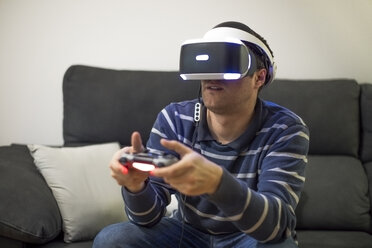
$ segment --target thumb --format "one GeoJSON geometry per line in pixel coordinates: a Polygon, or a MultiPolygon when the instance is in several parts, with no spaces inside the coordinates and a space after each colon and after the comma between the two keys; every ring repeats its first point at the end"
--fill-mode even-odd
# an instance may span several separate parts
{"type": "Polygon", "coordinates": [[[188,153],[193,151],[190,148],[179,142],[174,140],[171,140],[161,139],[161,145],[162,145],[166,148],[170,150],[172,150],[179,154],[182,157],[188,153]]]}
{"type": "Polygon", "coordinates": [[[134,153],[138,153],[143,151],[143,148],[141,136],[139,132],[133,132],[131,137],[132,151],[134,153]]]}

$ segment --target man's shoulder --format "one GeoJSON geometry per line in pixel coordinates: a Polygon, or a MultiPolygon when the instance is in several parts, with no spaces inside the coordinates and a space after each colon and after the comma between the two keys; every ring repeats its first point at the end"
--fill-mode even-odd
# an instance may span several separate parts
{"type": "Polygon", "coordinates": [[[280,122],[283,124],[289,124],[291,123],[295,125],[297,125],[295,124],[307,126],[306,125],[300,116],[295,113],[291,110],[285,107],[270,101],[262,101],[263,108],[267,110],[268,115],[269,119],[276,122],[280,122]]]}

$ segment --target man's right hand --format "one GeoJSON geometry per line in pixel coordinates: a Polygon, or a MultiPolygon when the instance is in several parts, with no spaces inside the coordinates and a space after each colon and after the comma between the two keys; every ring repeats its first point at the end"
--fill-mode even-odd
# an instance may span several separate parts
{"type": "Polygon", "coordinates": [[[132,167],[125,167],[118,161],[123,153],[138,153],[144,151],[140,134],[138,132],[134,132],[131,137],[131,142],[132,146],[128,147],[125,147],[114,154],[109,166],[111,170],[111,176],[116,180],[118,184],[127,188],[131,192],[135,193],[141,191],[145,186],[144,182],[148,177],[150,173],[146,172],[140,171],[132,167]]]}

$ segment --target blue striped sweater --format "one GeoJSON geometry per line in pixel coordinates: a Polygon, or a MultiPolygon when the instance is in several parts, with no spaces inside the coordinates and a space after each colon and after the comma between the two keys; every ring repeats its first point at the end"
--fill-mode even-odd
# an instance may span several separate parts
{"type": "MultiPolygon", "coordinates": [[[[170,194],[176,194],[179,204],[175,217],[204,232],[217,235],[238,232],[243,232],[262,242],[277,241],[295,235],[296,218],[294,210],[298,203],[301,191],[305,181],[304,173],[307,162],[307,155],[309,143],[308,129],[300,117],[287,109],[273,103],[258,99],[256,104],[254,117],[247,130],[236,140],[226,145],[221,145],[212,138],[207,126],[206,118],[202,118],[200,125],[196,126],[193,121],[194,109],[196,100],[170,104],[160,112],[153,127],[146,147],[151,150],[166,150],[159,143],[161,138],[177,140],[191,147],[194,142],[193,149],[223,168],[223,175],[217,191],[212,195],[189,196],[185,198],[160,179],[151,177],[147,180],[145,189],[139,193],[133,194],[123,188],[122,192],[126,205],[126,211],[130,220],[139,225],[150,226],[154,225],[164,216],[166,207],[170,203],[170,194]]],[[[205,115],[205,107],[202,114],[205,115]]]]}

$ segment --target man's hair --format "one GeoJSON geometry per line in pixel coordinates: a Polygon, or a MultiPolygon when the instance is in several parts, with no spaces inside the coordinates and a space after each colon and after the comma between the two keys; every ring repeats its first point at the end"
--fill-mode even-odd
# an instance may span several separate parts
{"type": "MultiPolygon", "coordinates": [[[[272,57],[274,57],[273,53],[266,40],[260,35],[246,25],[242,23],[233,21],[228,21],[230,22],[224,22],[214,27],[215,28],[222,27],[226,27],[238,29],[247,32],[251,34],[263,42],[269,50],[271,54],[272,57]]],[[[267,71],[269,68],[269,60],[265,54],[258,48],[250,43],[242,41],[249,49],[251,49],[255,56],[257,61],[257,69],[261,69],[265,68],[267,71]]]]}

